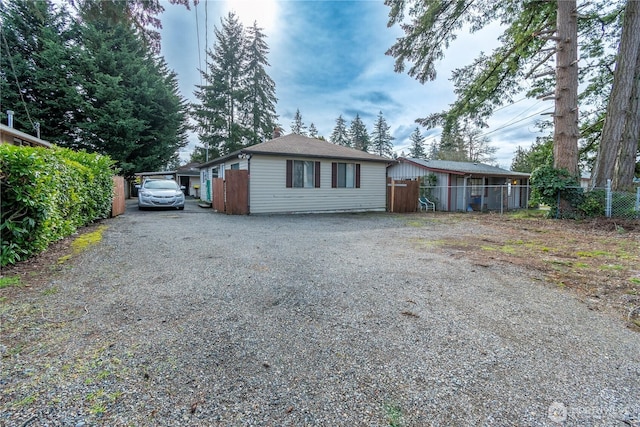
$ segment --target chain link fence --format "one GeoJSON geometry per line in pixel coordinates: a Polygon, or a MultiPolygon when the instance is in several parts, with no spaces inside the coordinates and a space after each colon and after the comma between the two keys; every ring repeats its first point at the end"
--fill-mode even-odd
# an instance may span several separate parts
{"type": "MultiPolygon", "coordinates": [[[[497,212],[502,213],[515,210],[539,207],[532,198],[532,187],[507,183],[503,185],[433,186],[420,186],[420,197],[426,197],[429,201],[434,203],[437,211],[456,212],[497,212]]],[[[558,193],[557,206],[548,206],[553,217],[560,218],[599,217],[631,219],[640,219],[640,187],[635,188],[635,192],[612,191],[610,183],[604,188],[586,189],[582,187],[569,187],[558,193]]]]}

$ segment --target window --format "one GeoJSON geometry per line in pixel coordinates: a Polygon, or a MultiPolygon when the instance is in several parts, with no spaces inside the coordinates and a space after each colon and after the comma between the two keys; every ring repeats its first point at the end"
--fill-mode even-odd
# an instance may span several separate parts
{"type": "Polygon", "coordinates": [[[360,188],[360,164],[352,163],[332,163],[332,188],[360,188]]]}
{"type": "Polygon", "coordinates": [[[286,188],[320,188],[320,162],[309,161],[287,160],[286,163],[286,188]]]}
{"type": "Polygon", "coordinates": [[[235,164],[231,164],[230,167],[231,170],[239,170],[240,166],[240,164],[238,163],[233,163],[235,164]]]}

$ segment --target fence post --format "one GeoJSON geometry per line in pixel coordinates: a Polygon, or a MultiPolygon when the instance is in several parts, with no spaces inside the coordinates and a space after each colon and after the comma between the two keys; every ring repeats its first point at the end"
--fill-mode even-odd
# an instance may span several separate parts
{"type": "Polygon", "coordinates": [[[501,215],[503,214],[504,206],[504,185],[502,185],[501,188],[501,203],[500,201],[501,209],[501,215]]]}
{"type": "Polygon", "coordinates": [[[611,183],[611,179],[608,179],[607,182],[606,186],[605,207],[605,215],[607,218],[611,218],[612,214],[612,198],[611,183]]]}
{"type": "Polygon", "coordinates": [[[637,190],[636,193],[635,210],[636,212],[640,212],[640,187],[637,187],[636,190],[637,190]]]}

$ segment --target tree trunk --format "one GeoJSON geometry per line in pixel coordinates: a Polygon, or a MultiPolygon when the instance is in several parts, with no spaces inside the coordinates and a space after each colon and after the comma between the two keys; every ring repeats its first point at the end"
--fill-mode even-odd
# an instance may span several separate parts
{"type": "Polygon", "coordinates": [[[556,97],[554,121],[554,168],[559,169],[567,169],[573,176],[578,177],[578,138],[579,134],[578,123],[578,94],[577,33],[576,0],[558,0],[557,25],[556,86],[555,93],[556,97]]]}
{"type": "Polygon", "coordinates": [[[634,82],[630,98],[629,107],[625,129],[622,138],[620,153],[613,181],[613,188],[619,190],[632,189],[635,175],[636,160],[640,149],[640,49],[638,49],[638,55],[636,59],[636,64],[634,82]]]}
{"type": "Polygon", "coordinates": [[[622,34],[618,52],[612,90],[609,99],[604,126],[594,173],[592,179],[594,187],[605,187],[607,179],[612,179],[614,189],[630,186],[632,182],[639,135],[638,124],[638,77],[638,64],[640,52],[640,0],[627,0],[622,34]],[[635,140],[634,153],[630,153],[631,138],[635,140]],[[629,167],[632,162],[633,166],[629,167]]]}

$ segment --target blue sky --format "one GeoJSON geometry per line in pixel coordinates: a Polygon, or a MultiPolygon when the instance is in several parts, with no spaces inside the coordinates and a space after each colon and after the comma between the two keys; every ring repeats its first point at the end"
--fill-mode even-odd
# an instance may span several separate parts
{"type": "MultiPolygon", "coordinates": [[[[387,28],[388,8],[381,0],[306,1],[292,0],[202,0],[195,10],[166,3],[162,21],[162,53],[169,65],[178,75],[182,95],[192,102],[195,85],[200,83],[198,68],[204,66],[205,43],[211,48],[214,42],[213,27],[220,27],[220,19],[233,9],[245,26],[251,25],[255,19],[264,30],[270,50],[269,59],[271,66],[267,71],[276,83],[277,113],[285,132],[289,134],[295,111],[299,109],[305,125],[314,123],[320,134],[328,138],[334,128],[336,118],[341,114],[348,124],[358,113],[371,133],[377,116],[381,110],[391,128],[396,152],[408,151],[409,136],[416,127],[415,119],[444,110],[454,99],[453,87],[449,80],[451,70],[469,63],[481,49],[488,52],[497,45],[498,28],[489,28],[477,34],[461,34],[450,47],[445,58],[438,66],[438,79],[423,85],[407,75],[393,72],[394,59],[384,54],[402,32],[397,27],[387,28]]],[[[498,147],[497,164],[508,169],[517,146],[529,147],[538,135],[533,122],[543,117],[536,113],[552,109],[550,103],[523,100],[498,111],[485,132],[493,145],[498,147]]],[[[439,129],[420,129],[429,142],[438,137],[439,129]]],[[[191,135],[190,143],[182,157],[186,160],[198,138],[191,135]]]]}

